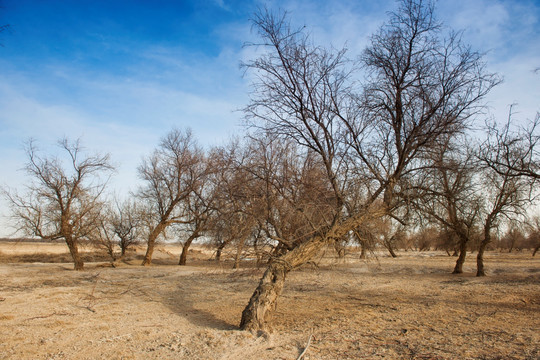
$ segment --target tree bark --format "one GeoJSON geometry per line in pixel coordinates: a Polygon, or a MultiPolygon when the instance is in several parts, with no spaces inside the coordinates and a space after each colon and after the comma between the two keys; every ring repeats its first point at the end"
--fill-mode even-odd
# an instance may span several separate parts
{"type": "Polygon", "coordinates": [[[66,238],[66,243],[68,247],[74,263],[74,270],[75,270],[79,271],[84,269],[84,263],[78,251],[78,245],[76,241],[76,240],[70,238],[66,238]]]}
{"type": "Polygon", "coordinates": [[[367,247],[365,242],[364,241],[360,241],[361,251],[360,255],[360,259],[366,259],[366,247],[367,247]]]}
{"type": "Polygon", "coordinates": [[[242,314],[240,325],[240,329],[255,332],[259,330],[265,330],[267,321],[268,321],[272,311],[276,308],[278,298],[282,291],[286,276],[291,270],[298,267],[312,259],[325,245],[327,239],[320,237],[315,237],[281,256],[273,260],[265,272],[242,314]]]}
{"type": "Polygon", "coordinates": [[[124,257],[126,252],[126,248],[125,246],[121,246],[121,257],[124,257]]]}
{"type": "Polygon", "coordinates": [[[259,248],[258,245],[258,241],[259,240],[255,239],[253,246],[256,258],[256,267],[259,268],[262,262],[263,253],[262,252],[259,248]]]}
{"type": "Polygon", "coordinates": [[[481,243],[478,250],[477,259],[477,272],[476,277],[486,276],[484,266],[483,258],[484,252],[489,242],[484,239],[481,243]]]}
{"type": "Polygon", "coordinates": [[[485,250],[487,246],[491,241],[491,233],[490,235],[491,225],[487,222],[484,228],[484,238],[481,243],[478,250],[477,259],[477,272],[476,276],[480,277],[481,276],[486,276],[484,266],[483,257],[485,250]]]}
{"type": "Polygon", "coordinates": [[[218,247],[216,251],[216,256],[215,258],[216,262],[219,262],[221,259],[222,252],[225,247],[227,243],[228,242],[222,242],[218,247]]]}
{"type": "Polygon", "coordinates": [[[191,235],[185,242],[180,256],[178,265],[186,266],[187,255],[189,250],[189,248],[194,239],[198,237],[195,235],[191,235]]]}
{"type": "Polygon", "coordinates": [[[239,239],[236,251],[235,258],[233,266],[233,269],[238,269],[240,265],[240,259],[243,251],[245,240],[246,239],[239,239]]]}
{"type": "Polygon", "coordinates": [[[478,249],[477,260],[477,272],[476,276],[480,277],[482,276],[486,276],[485,271],[483,257],[485,250],[491,241],[491,233],[492,223],[491,216],[488,216],[484,225],[484,237],[478,249]]]}
{"type": "Polygon", "coordinates": [[[460,237],[459,251],[459,255],[456,264],[452,273],[453,274],[459,274],[463,273],[463,265],[465,261],[466,258],[467,244],[468,239],[464,237],[460,237]]]}
{"type": "Polygon", "coordinates": [[[393,259],[398,257],[396,253],[394,251],[392,247],[392,245],[390,241],[386,240],[384,242],[385,246],[389,252],[393,259]]]}
{"type": "Polygon", "coordinates": [[[147,250],[144,258],[142,264],[142,266],[147,266],[151,265],[152,257],[155,245],[156,240],[157,238],[165,228],[166,225],[163,223],[159,223],[153,230],[149,235],[147,243],[147,250]]]}

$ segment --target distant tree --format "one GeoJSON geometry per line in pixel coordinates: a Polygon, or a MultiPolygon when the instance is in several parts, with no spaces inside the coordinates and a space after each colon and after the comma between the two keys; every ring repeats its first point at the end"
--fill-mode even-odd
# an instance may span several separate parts
{"type": "Polygon", "coordinates": [[[418,177],[419,184],[416,188],[421,190],[416,194],[414,203],[420,211],[442,227],[453,232],[454,238],[458,240],[458,249],[459,255],[452,273],[457,274],[462,273],[468,247],[471,242],[475,230],[480,219],[481,199],[478,195],[479,187],[477,181],[477,165],[473,150],[466,145],[471,140],[466,138],[454,143],[449,137],[431,150],[429,161],[424,171],[424,176],[418,177]]]}
{"type": "Polygon", "coordinates": [[[516,130],[512,126],[512,108],[511,106],[508,121],[500,127],[495,123],[487,125],[487,139],[479,146],[478,158],[483,169],[482,176],[484,199],[483,230],[483,238],[479,246],[477,257],[477,276],[485,276],[483,257],[486,248],[492,241],[492,230],[504,221],[510,221],[524,216],[528,206],[535,197],[534,188],[537,178],[539,165],[538,150],[538,142],[539,136],[536,134],[540,120],[538,116],[529,128],[516,130]]]}
{"type": "Polygon", "coordinates": [[[540,216],[535,216],[529,224],[529,226],[528,241],[531,246],[533,250],[532,256],[534,257],[540,248],[540,216]]]}
{"type": "Polygon", "coordinates": [[[505,249],[510,253],[516,250],[522,250],[526,244],[527,240],[526,234],[523,229],[523,225],[515,222],[509,224],[509,226],[506,232],[502,236],[499,241],[500,241],[501,246],[505,249]]]}
{"type": "Polygon", "coordinates": [[[26,191],[22,196],[15,191],[4,190],[4,194],[10,203],[13,217],[17,223],[17,229],[29,236],[35,236],[48,240],[62,239],[66,242],[74,262],[74,270],[83,270],[84,264],[79,253],[79,244],[82,239],[89,239],[97,230],[104,207],[104,203],[101,198],[109,175],[113,169],[109,161],[109,155],[83,155],[82,147],[79,140],[72,142],[65,138],[57,142],[63,152],[64,159],[50,155],[46,156],[41,155],[35,145],[34,141],[29,141],[26,147],[26,151],[28,159],[25,169],[31,180],[26,186],[26,191]]]}
{"type": "Polygon", "coordinates": [[[105,251],[109,256],[113,264],[119,258],[120,254],[116,251],[118,243],[115,236],[114,229],[111,223],[111,211],[105,205],[102,213],[96,220],[96,227],[94,231],[89,235],[88,239],[93,246],[97,248],[105,251]]]}
{"type": "Polygon", "coordinates": [[[437,247],[437,241],[440,236],[440,232],[437,227],[432,225],[433,226],[427,226],[422,228],[417,232],[412,234],[412,241],[415,248],[419,251],[428,251],[432,249],[437,247]]]}
{"type": "Polygon", "coordinates": [[[143,224],[143,218],[145,215],[141,206],[136,200],[126,200],[122,202],[121,203],[117,199],[112,207],[109,220],[113,231],[118,241],[121,251],[120,257],[124,257],[130,246],[138,244],[141,240],[143,224]]]}
{"type": "Polygon", "coordinates": [[[217,188],[215,178],[215,174],[219,162],[213,158],[201,156],[199,164],[192,166],[196,167],[197,177],[197,181],[192,182],[190,191],[188,196],[183,198],[180,205],[183,216],[177,223],[177,227],[178,233],[183,235],[182,250],[179,260],[179,265],[186,265],[188,251],[192,243],[199,238],[205,235],[209,230],[211,222],[210,220],[212,215],[216,210],[216,195],[217,188]]]}
{"type": "Polygon", "coordinates": [[[139,168],[139,176],[145,183],[136,194],[141,201],[147,218],[145,219],[148,233],[147,238],[147,250],[142,265],[150,265],[155,245],[159,236],[164,234],[165,230],[172,225],[185,222],[185,214],[181,205],[190,195],[203,173],[203,153],[195,141],[190,130],[182,131],[175,128],[163,138],[159,146],[152,155],[144,159],[142,164],[139,168]]]}
{"type": "Polygon", "coordinates": [[[244,245],[254,225],[253,213],[251,209],[253,205],[253,199],[251,195],[252,184],[244,166],[247,150],[238,140],[234,139],[223,147],[215,147],[211,152],[212,163],[213,209],[208,220],[208,228],[216,249],[215,257],[216,261],[220,261],[224,248],[236,244],[237,248],[235,266],[237,266],[244,245]]]}

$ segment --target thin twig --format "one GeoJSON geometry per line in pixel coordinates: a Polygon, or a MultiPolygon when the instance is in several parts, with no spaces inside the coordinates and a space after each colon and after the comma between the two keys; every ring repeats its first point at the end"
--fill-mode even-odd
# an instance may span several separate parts
{"type": "Polygon", "coordinates": [[[24,321],[32,320],[37,319],[43,319],[51,317],[56,315],[59,316],[70,316],[74,314],[66,313],[62,313],[54,312],[52,313],[47,315],[37,316],[25,319],[24,321]]]}
{"type": "Polygon", "coordinates": [[[310,345],[312,337],[313,337],[313,330],[312,330],[309,337],[306,345],[304,349],[300,355],[298,356],[297,360],[301,360],[303,358],[307,351],[310,345]]]}

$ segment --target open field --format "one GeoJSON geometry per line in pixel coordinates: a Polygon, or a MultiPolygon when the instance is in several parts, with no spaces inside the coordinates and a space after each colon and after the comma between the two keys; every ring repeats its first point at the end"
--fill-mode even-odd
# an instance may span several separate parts
{"type": "MultiPolygon", "coordinates": [[[[176,266],[179,247],[168,246],[156,254],[157,265],[147,268],[140,267],[134,253],[131,262],[112,269],[104,262],[87,263],[85,272],[74,272],[70,263],[44,261],[60,261],[68,251],[64,244],[0,243],[0,359],[296,359],[313,335],[304,359],[540,359],[540,257],[532,258],[530,252],[514,254],[488,253],[486,261],[489,277],[474,278],[474,257],[470,255],[465,267],[466,275],[450,275],[455,259],[439,253],[402,252],[396,260],[385,255],[365,261],[351,255],[340,261],[326,258],[317,266],[309,266],[290,274],[273,320],[270,333],[257,336],[236,330],[240,315],[263,271],[252,268],[231,270],[229,264],[218,265],[208,259],[211,255],[200,248],[192,253],[192,265],[183,267],[176,266]]],[[[95,261],[106,261],[93,253],[95,261]]]]}

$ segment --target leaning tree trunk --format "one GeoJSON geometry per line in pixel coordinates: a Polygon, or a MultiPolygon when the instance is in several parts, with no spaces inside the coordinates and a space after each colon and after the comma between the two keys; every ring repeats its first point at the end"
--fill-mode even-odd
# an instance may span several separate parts
{"type": "Polygon", "coordinates": [[[189,248],[192,243],[198,236],[196,233],[194,233],[187,239],[183,246],[182,251],[180,256],[178,265],[186,265],[187,256],[189,249],[189,248]]]}
{"type": "Polygon", "coordinates": [[[391,241],[389,241],[385,239],[384,242],[385,247],[386,247],[390,254],[392,258],[396,258],[398,257],[396,253],[394,251],[392,246],[391,241]]]}
{"type": "Polygon", "coordinates": [[[223,241],[218,247],[216,251],[215,261],[218,262],[222,259],[221,258],[222,252],[225,247],[227,244],[227,242],[223,241]]]}
{"type": "Polygon", "coordinates": [[[286,276],[288,272],[312,259],[325,245],[326,239],[319,237],[315,237],[281,256],[273,260],[265,272],[246,307],[243,311],[240,326],[241,330],[248,330],[253,332],[265,329],[266,323],[277,304],[277,299],[281,293],[283,288],[286,276]]]}
{"type": "Polygon", "coordinates": [[[165,228],[167,226],[163,223],[159,223],[152,231],[149,235],[148,237],[147,246],[147,250],[144,258],[142,264],[142,266],[147,266],[151,265],[152,257],[155,245],[156,240],[157,238],[165,228]]]}
{"type": "Polygon", "coordinates": [[[78,251],[78,245],[76,240],[69,236],[67,237],[66,238],[66,243],[68,247],[74,263],[74,270],[78,271],[83,270],[84,266],[84,263],[78,251]]]}
{"type": "Polygon", "coordinates": [[[477,260],[477,272],[476,276],[480,277],[481,276],[486,276],[484,266],[483,256],[488,244],[491,242],[490,230],[485,228],[484,233],[484,238],[481,243],[478,249],[477,260]]]}
{"type": "Polygon", "coordinates": [[[459,255],[456,264],[452,273],[453,274],[459,274],[463,273],[463,265],[465,261],[466,258],[467,244],[468,239],[465,237],[460,237],[459,250],[459,255]]]}
{"type": "Polygon", "coordinates": [[[534,249],[533,253],[532,254],[533,258],[534,257],[540,248],[540,244],[538,244],[534,249]]]}

